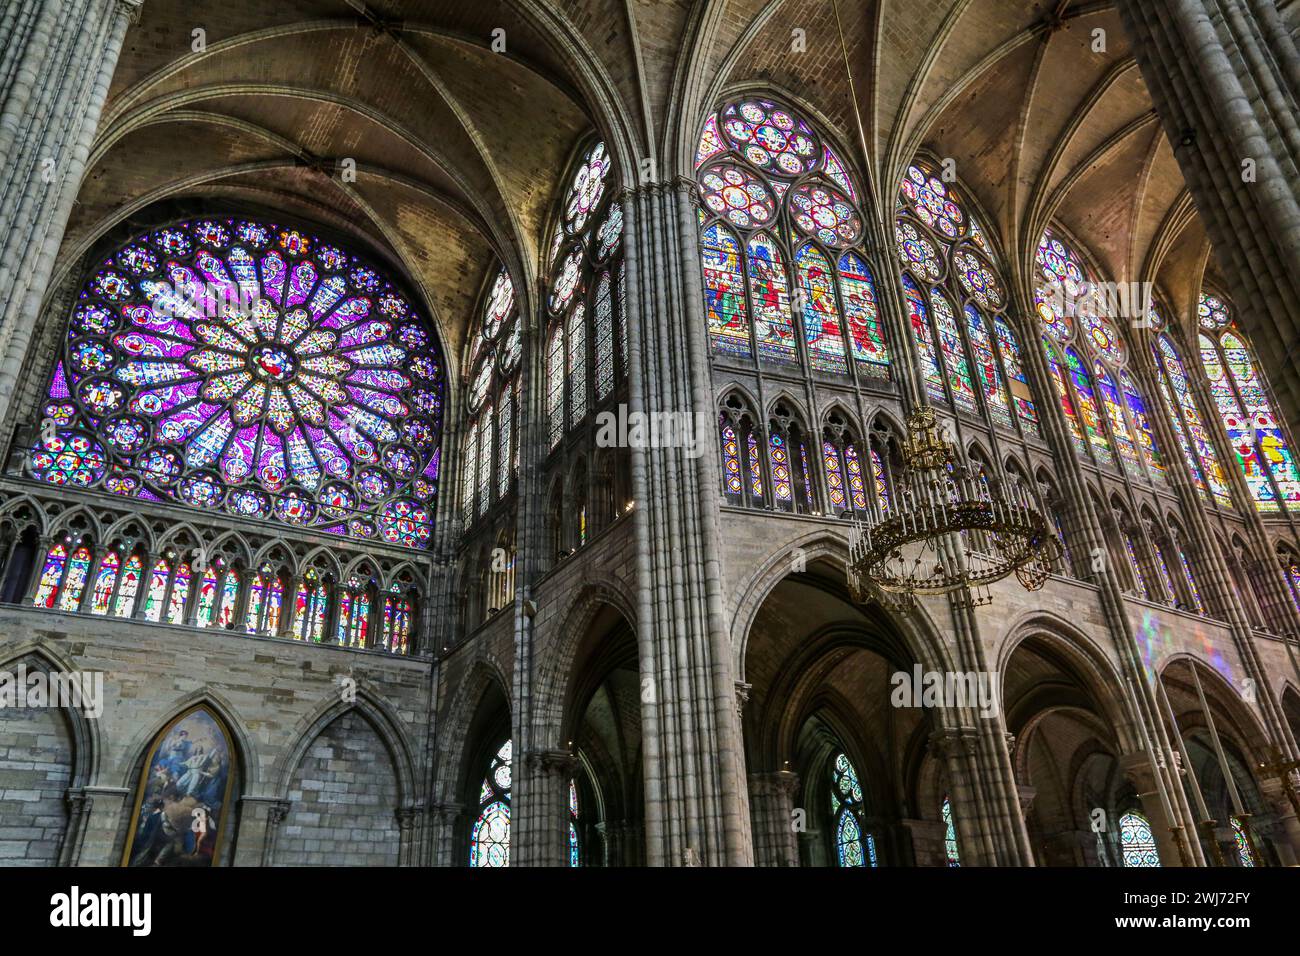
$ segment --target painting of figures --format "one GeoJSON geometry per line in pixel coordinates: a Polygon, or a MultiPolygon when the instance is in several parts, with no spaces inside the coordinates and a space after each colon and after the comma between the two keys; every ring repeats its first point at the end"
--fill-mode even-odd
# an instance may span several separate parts
{"type": "Polygon", "coordinates": [[[217,858],[232,785],[231,750],[228,734],[214,715],[201,706],[180,716],[158,736],[145,764],[134,815],[131,834],[122,863],[134,867],[212,866],[217,858]]]}

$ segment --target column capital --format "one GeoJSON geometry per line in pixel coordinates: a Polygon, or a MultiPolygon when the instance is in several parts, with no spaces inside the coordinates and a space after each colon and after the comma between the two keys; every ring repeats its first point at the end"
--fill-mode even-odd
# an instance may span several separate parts
{"type": "Polygon", "coordinates": [[[579,765],[576,756],[567,750],[555,749],[532,750],[524,754],[525,761],[530,770],[538,770],[559,775],[569,776],[576,772],[579,765]]]}
{"type": "Polygon", "coordinates": [[[757,797],[786,795],[792,797],[797,793],[800,780],[799,775],[793,771],[784,770],[772,772],[754,772],[749,774],[750,791],[757,797]]]}
{"type": "Polygon", "coordinates": [[[116,4],[117,12],[126,16],[132,25],[139,23],[144,0],[116,0],[116,4]]]}
{"type": "Polygon", "coordinates": [[[941,728],[932,732],[929,737],[929,744],[938,756],[947,757],[962,755],[972,756],[976,753],[978,746],[978,732],[970,728],[941,728]]]}

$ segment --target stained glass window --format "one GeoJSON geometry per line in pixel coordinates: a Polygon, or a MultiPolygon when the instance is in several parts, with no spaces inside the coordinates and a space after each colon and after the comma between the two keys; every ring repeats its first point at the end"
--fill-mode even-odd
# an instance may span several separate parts
{"type": "Polygon", "coordinates": [[[1044,348],[1076,449],[1083,455],[1089,451],[1100,465],[1118,464],[1129,475],[1163,484],[1163,470],[1143,400],[1133,376],[1124,368],[1128,360],[1128,350],[1110,312],[1114,304],[1102,294],[1102,287],[1070,246],[1049,229],[1042,234],[1036,254],[1036,307],[1044,332],[1044,348]],[[1060,344],[1063,361],[1057,357],[1056,342],[1060,344]]]}
{"type": "Polygon", "coordinates": [[[189,564],[183,562],[178,565],[173,578],[166,617],[168,624],[185,624],[185,609],[191,581],[191,568],[189,564]]]}
{"type": "Polygon", "coordinates": [[[1000,366],[997,361],[987,324],[981,312],[973,305],[969,304],[964,308],[967,329],[982,390],[990,417],[996,423],[1011,428],[1010,410],[1000,366]]]}
{"type": "Polygon", "coordinates": [[[850,354],[862,375],[887,376],[889,356],[879,321],[875,291],[865,258],[852,248],[863,239],[863,223],[849,170],[833,148],[798,113],[772,100],[757,98],[728,102],[707,119],[697,151],[697,182],[703,207],[700,213],[701,243],[710,342],[715,355],[723,358],[758,359],[774,364],[795,364],[804,352],[811,370],[847,375],[850,354]],[[745,250],[744,279],[739,252],[743,241],[745,250]]]}
{"type": "Polygon", "coordinates": [[[1278,507],[1276,492],[1260,461],[1257,451],[1255,429],[1243,412],[1218,351],[1210,338],[1202,333],[1199,337],[1202,363],[1208,379],[1211,394],[1228,435],[1229,441],[1258,510],[1263,511],[1275,511],[1278,507]]]}
{"type": "Polygon", "coordinates": [[[1041,339],[1048,362],[1048,366],[1070,433],[1072,441],[1080,454],[1086,454],[1087,446],[1076,414],[1068,385],[1055,347],[1045,333],[1041,339]]]}
{"type": "Polygon", "coordinates": [[[1157,482],[1163,484],[1163,468],[1146,410],[1146,405],[1137,388],[1134,380],[1127,370],[1121,370],[1119,376],[1128,410],[1136,430],[1136,438],[1149,474],[1157,482]]]}
{"type": "Polygon", "coordinates": [[[759,453],[758,439],[752,430],[747,435],[746,447],[750,476],[750,491],[754,500],[761,500],[763,496],[763,483],[762,468],[759,453]]]}
{"type": "Polygon", "coordinates": [[[597,281],[593,307],[595,336],[594,342],[596,370],[595,379],[597,400],[601,401],[612,391],[615,377],[613,312],[612,284],[609,272],[604,272],[597,281]]]}
{"type": "Polygon", "coordinates": [[[549,440],[553,448],[564,434],[564,346],[562,329],[557,325],[550,337],[547,353],[547,395],[546,402],[549,425],[549,440]]]}
{"type": "Polygon", "coordinates": [[[1108,441],[1099,418],[1095,395],[1087,371],[1077,351],[1072,347],[1066,347],[1064,352],[1068,377],[1077,398],[1083,426],[1098,462],[1109,464],[1113,461],[1108,441]]]}
{"type": "Polygon", "coordinates": [[[623,228],[623,211],[610,200],[613,168],[611,157],[601,141],[590,146],[571,179],[562,208],[562,220],[556,227],[556,249],[568,250],[554,260],[550,273],[548,302],[551,314],[546,353],[546,400],[551,448],[558,445],[567,428],[574,428],[586,420],[592,395],[600,403],[613,391],[619,365],[614,352],[615,335],[623,346],[623,372],[627,361],[625,344],[620,253],[623,228]],[[619,296],[614,293],[614,270],[618,268],[619,296]],[[566,421],[565,390],[568,400],[566,421]]]}
{"type": "Polygon", "coordinates": [[[1123,466],[1129,474],[1136,477],[1141,475],[1141,468],[1138,462],[1136,447],[1130,434],[1122,408],[1120,395],[1108,370],[1102,363],[1098,362],[1095,367],[1096,381],[1111,428],[1111,432],[1123,466]]]}
{"type": "Polygon", "coordinates": [[[291,633],[297,639],[315,643],[321,642],[324,637],[328,607],[328,594],[325,584],[317,580],[313,572],[309,572],[299,586],[295,596],[291,633]]]}
{"type": "Polygon", "coordinates": [[[1039,434],[1038,418],[1036,410],[1024,371],[1018,343],[1011,328],[1003,317],[997,316],[994,321],[999,348],[1004,364],[1012,398],[1023,429],[1027,434],[1035,435],[1039,434]]]}
{"type": "Polygon", "coordinates": [[[945,403],[949,394],[956,409],[974,414],[986,410],[992,423],[1014,431],[1011,396],[1016,399],[1017,417],[1032,435],[1037,433],[1036,414],[1012,331],[1002,314],[1009,301],[1003,282],[974,216],[959,197],[957,187],[943,181],[928,164],[919,160],[910,165],[900,184],[896,200],[895,238],[903,268],[903,287],[929,395],[945,403]],[[943,372],[936,358],[935,339],[943,356],[943,372]],[[927,304],[919,290],[929,288],[927,304]],[[1010,396],[1006,381],[1013,383],[1010,396]]]}
{"type": "Polygon", "coordinates": [[[844,447],[845,469],[848,479],[848,485],[853,508],[858,511],[863,512],[867,511],[867,500],[861,465],[854,444],[848,443],[844,447]]]}
{"type": "Polygon", "coordinates": [[[215,626],[225,629],[232,629],[234,625],[234,618],[236,606],[238,602],[240,579],[239,574],[232,569],[227,571],[224,577],[214,621],[215,626]]]}
{"type": "Polygon", "coordinates": [[[714,352],[721,355],[747,359],[751,357],[749,316],[737,242],[724,226],[716,223],[703,231],[701,241],[706,297],[706,312],[711,342],[714,352]]]}
{"type": "Polygon", "coordinates": [[[943,354],[953,399],[958,408],[972,413],[976,412],[975,392],[958,329],[951,306],[945,295],[936,288],[929,295],[938,338],[943,354]]]}
{"type": "Polygon", "coordinates": [[[479,452],[478,459],[478,471],[476,491],[476,511],[480,515],[486,512],[490,497],[494,446],[492,431],[493,409],[490,404],[485,406],[478,428],[479,432],[478,441],[479,452]]]}
{"type": "Polygon", "coordinates": [[[570,403],[570,428],[576,425],[586,416],[587,402],[587,368],[585,307],[578,302],[569,318],[566,331],[568,358],[567,363],[570,403]]]}
{"type": "Polygon", "coordinates": [[[787,273],[780,251],[772,240],[763,232],[751,238],[747,244],[746,256],[750,282],[750,301],[752,305],[752,316],[759,355],[768,360],[778,363],[793,364],[797,362],[797,353],[789,301],[787,273]]]}
{"type": "Polygon", "coordinates": [[[945,853],[947,865],[951,867],[960,867],[960,855],[956,830],[949,796],[944,796],[941,807],[941,817],[945,827],[945,853]]]}
{"type": "Polygon", "coordinates": [[[391,593],[385,596],[383,627],[383,645],[389,652],[397,654],[407,654],[409,650],[412,610],[410,600],[400,595],[399,585],[393,584],[391,593]]]}
{"type": "Polygon", "coordinates": [[[769,439],[769,461],[773,484],[774,497],[778,503],[789,504],[793,501],[793,493],[790,468],[789,453],[785,436],[772,429],[769,439]]]}
{"type": "Polygon", "coordinates": [[[329,533],[424,548],[431,537],[444,385],[443,361],[424,317],[385,276],[358,257],[314,235],[269,222],[238,219],[185,221],[135,238],[102,262],[84,286],[71,315],[67,342],[53,372],[44,413],[62,424],[55,436],[36,445],[30,457],[32,475],[41,481],[97,486],[126,497],[172,500],[239,517],[262,518],[329,533]],[[350,520],[341,520],[321,504],[345,499],[350,520]],[[400,522],[408,531],[389,534],[400,522]]]}
{"type": "Polygon", "coordinates": [[[474,502],[478,461],[478,428],[472,424],[466,431],[465,453],[462,476],[461,501],[462,516],[467,525],[472,519],[474,514],[474,502]]]}
{"type": "Polygon", "coordinates": [[[1246,827],[1242,820],[1234,815],[1231,819],[1232,830],[1237,850],[1239,865],[1243,867],[1256,867],[1257,865],[1254,851],[1247,833],[1246,827]]]}
{"type": "Polygon", "coordinates": [[[842,254],[838,261],[840,293],[853,357],[861,373],[873,377],[888,377],[889,355],[880,322],[874,284],[869,268],[862,257],[850,251],[842,254]]]}
{"type": "Polygon", "coordinates": [[[511,456],[513,404],[510,388],[507,384],[501,394],[498,404],[498,419],[497,423],[498,435],[498,452],[497,456],[498,472],[497,495],[503,498],[508,490],[512,475],[511,456]]]}
{"type": "Polygon", "coordinates": [[[116,585],[121,563],[117,552],[111,550],[102,558],[93,590],[91,613],[98,615],[107,615],[109,611],[109,606],[116,585]]]}
{"type": "Polygon", "coordinates": [[[852,810],[846,807],[839,814],[836,833],[836,846],[839,866],[844,867],[862,867],[866,865],[859,825],[852,810]]]}
{"type": "Polygon", "coordinates": [[[215,618],[220,585],[221,573],[217,567],[209,566],[204,573],[200,583],[198,595],[199,603],[196,620],[199,627],[210,627],[215,618]]]}
{"type": "Polygon", "coordinates": [[[841,464],[839,450],[829,441],[823,441],[823,458],[831,505],[836,510],[844,510],[846,506],[844,479],[841,464]]]}
{"type": "Polygon", "coordinates": [[[1212,396],[1257,509],[1262,512],[1278,511],[1280,501],[1293,509],[1300,507],[1300,480],[1295,461],[1276,418],[1246,343],[1233,322],[1229,309],[1221,299],[1203,292],[1198,307],[1198,318],[1203,331],[1199,337],[1202,364],[1208,377],[1212,396]]]}
{"type": "Polygon", "coordinates": [[[882,457],[878,450],[872,448],[870,453],[871,457],[872,473],[876,497],[881,513],[887,515],[890,509],[890,493],[882,457]]]}
{"type": "Polygon", "coordinates": [[[905,300],[927,390],[930,397],[940,402],[946,402],[947,398],[944,386],[944,378],[939,369],[928,318],[928,310],[918,288],[906,274],[902,278],[905,300]]]}
{"type": "Polygon", "coordinates": [[[114,605],[114,616],[128,618],[133,615],[137,596],[143,575],[143,559],[138,555],[132,555],[127,561],[122,572],[122,580],[118,588],[118,592],[114,605]]]}
{"type": "Polygon", "coordinates": [[[160,558],[155,562],[146,594],[144,609],[144,620],[158,622],[160,619],[171,570],[166,560],[160,558]]]}
{"type": "Polygon", "coordinates": [[[74,611],[78,610],[90,570],[92,555],[89,548],[81,547],[73,551],[68,567],[59,603],[59,610],[74,611]]]}
{"type": "Polygon", "coordinates": [[[579,820],[579,809],[576,782],[571,780],[569,786],[569,866],[575,868],[580,866],[580,851],[577,824],[579,820]]]}
{"type": "Polygon", "coordinates": [[[1193,476],[1202,476],[1215,501],[1222,507],[1231,508],[1232,504],[1226,477],[1219,462],[1215,448],[1199,414],[1182,361],[1168,335],[1160,334],[1154,346],[1160,378],[1160,386],[1170,420],[1179,436],[1190,437],[1192,448],[1184,447],[1193,476]],[[1189,456],[1190,449],[1195,448],[1195,460],[1189,456]]]}
{"type": "Polygon", "coordinates": [[[732,426],[724,421],[721,432],[721,439],[723,454],[723,475],[724,489],[727,494],[738,498],[742,493],[741,471],[739,456],[739,444],[735,430],[732,426]]]}
{"type": "Polygon", "coordinates": [[[495,753],[489,762],[487,772],[480,787],[479,812],[471,830],[469,865],[473,867],[509,867],[510,845],[510,819],[512,744],[508,739],[495,753]]]}
{"type": "Polygon", "coordinates": [[[257,633],[260,620],[266,586],[266,580],[264,575],[258,574],[251,579],[247,611],[245,622],[245,630],[249,633],[257,633]]]}
{"type": "Polygon", "coordinates": [[[875,866],[874,840],[870,844],[870,855],[865,850],[864,841],[858,816],[863,810],[863,793],[856,770],[844,752],[835,756],[830,765],[832,813],[835,821],[835,844],[837,864],[841,867],[854,867],[875,866]]]}
{"type": "Polygon", "coordinates": [[[803,302],[802,318],[809,359],[812,369],[819,371],[842,373],[847,371],[844,340],[830,266],[825,256],[814,245],[804,245],[796,255],[798,284],[803,302]]]}
{"type": "Polygon", "coordinates": [[[1120,830],[1122,859],[1124,867],[1157,867],[1161,866],[1154,837],[1149,823],[1145,816],[1135,811],[1130,811],[1123,814],[1120,819],[1120,830]]]}

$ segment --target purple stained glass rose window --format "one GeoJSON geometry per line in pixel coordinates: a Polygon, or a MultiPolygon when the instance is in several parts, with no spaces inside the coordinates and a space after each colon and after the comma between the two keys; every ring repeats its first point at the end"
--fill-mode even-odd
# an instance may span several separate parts
{"type": "Polygon", "coordinates": [[[66,347],[52,374],[40,437],[29,458],[33,477],[56,484],[98,487],[123,496],[177,501],[201,508],[415,548],[428,546],[438,483],[445,375],[443,359],[424,318],[387,278],[363,259],[308,233],[267,221],[207,219],[179,223],[137,237],[109,257],[85,284],[72,311],[66,347]]]}

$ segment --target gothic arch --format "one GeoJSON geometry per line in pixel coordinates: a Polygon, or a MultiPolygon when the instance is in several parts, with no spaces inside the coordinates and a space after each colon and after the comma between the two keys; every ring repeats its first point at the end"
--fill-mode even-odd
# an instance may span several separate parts
{"type": "Polygon", "coordinates": [[[1082,682],[1088,694],[1101,711],[1099,715],[1113,730],[1117,743],[1125,752],[1139,748],[1142,744],[1133,736],[1131,714],[1119,703],[1127,698],[1116,661],[1111,659],[1101,645],[1082,629],[1053,612],[1030,610],[1022,613],[1012,620],[1003,633],[996,654],[997,670],[1003,677],[1004,686],[1008,664],[1016,650],[1028,639],[1035,638],[1042,641],[1065,658],[1082,682]]]}
{"type": "Polygon", "coordinates": [[[287,799],[293,777],[312,745],[331,724],[350,713],[357,712],[377,734],[391,758],[397,779],[399,807],[408,804],[418,792],[411,746],[403,725],[390,704],[363,679],[357,679],[355,702],[340,701],[337,689],[332,689],[311,713],[298,721],[289,737],[295,744],[278,759],[267,777],[274,782],[274,794],[281,799],[287,799]]]}
{"type": "Polygon", "coordinates": [[[262,783],[262,771],[261,758],[254,739],[236,717],[234,708],[224,696],[210,686],[206,685],[171,703],[161,720],[156,720],[132,736],[123,750],[123,763],[116,768],[118,776],[113,778],[113,785],[125,787],[133,793],[150,748],[165,728],[186,712],[201,706],[209,709],[224,725],[231,738],[241,792],[245,794],[258,793],[262,783]]]}
{"type": "Polygon", "coordinates": [[[434,766],[435,802],[454,803],[459,800],[468,768],[465,762],[471,727],[480,707],[493,689],[501,695],[513,723],[517,707],[511,693],[511,683],[505,676],[506,672],[494,655],[486,653],[474,661],[468,672],[463,678],[444,715],[439,736],[443,742],[438,748],[434,766]]]}
{"type": "Polygon", "coordinates": [[[572,696],[576,677],[574,666],[578,651],[595,620],[606,607],[615,611],[634,634],[640,634],[636,624],[635,601],[624,582],[609,574],[602,574],[594,579],[588,578],[586,583],[569,601],[560,615],[538,669],[536,714],[534,728],[535,739],[548,745],[559,745],[566,707],[572,696]]]}
{"type": "MultiPolygon", "coordinates": [[[[766,559],[753,563],[753,570],[729,598],[731,644],[734,649],[733,668],[737,680],[742,680],[745,672],[745,653],[755,616],[775,587],[790,574],[792,554],[797,550],[804,551],[802,557],[808,566],[820,560],[838,566],[847,566],[848,552],[847,539],[834,530],[816,530],[797,537],[775,550],[766,559]]],[[[927,669],[945,670],[947,657],[937,629],[927,609],[918,603],[908,614],[892,616],[891,620],[904,636],[911,652],[927,669]]]]}
{"type": "MultiPolygon", "coordinates": [[[[102,743],[99,720],[88,718],[75,707],[58,708],[65,718],[72,737],[73,751],[72,773],[68,786],[69,790],[99,783],[102,766],[102,743]]],[[[74,661],[38,639],[30,639],[3,650],[5,656],[0,659],[0,671],[11,671],[21,663],[33,662],[43,671],[74,675],[89,673],[76,665],[74,661]]]]}

